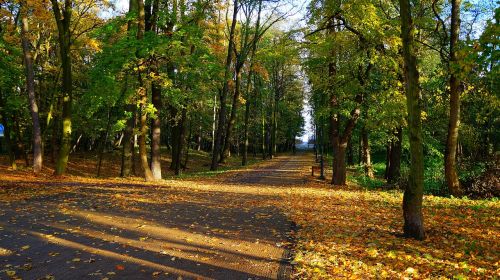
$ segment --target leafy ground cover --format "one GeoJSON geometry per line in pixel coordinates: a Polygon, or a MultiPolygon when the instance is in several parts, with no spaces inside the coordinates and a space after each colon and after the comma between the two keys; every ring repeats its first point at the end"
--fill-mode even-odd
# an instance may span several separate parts
{"type": "MultiPolygon", "coordinates": [[[[294,270],[292,277],[296,279],[366,278],[411,279],[493,279],[499,278],[500,242],[500,204],[497,199],[477,200],[424,196],[424,216],[427,234],[426,240],[418,241],[400,237],[402,225],[401,192],[396,190],[388,191],[363,187],[353,182],[344,187],[333,187],[327,182],[316,180],[310,176],[311,155],[288,157],[264,162],[242,169],[229,166],[224,172],[207,177],[194,172],[178,180],[167,180],[159,184],[144,183],[138,180],[131,181],[113,178],[102,179],[71,176],[54,181],[50,176],[28,176],[29,171],[8,171],[4,168],[0,170],[1,185],[0,198],[5,207],[19,207],[12,210],[28,217],[34,209],[54,209],[46,205],[54,202],[52,198],[71,196],[68,201],[83,209],[94,209],[95,201],[103,201],[102,205],[111,205],[112,209],[98,208],[106,216],[117,215],[113,223],[118,223],[124,214],[147,213],[147,215],[134,217],[149,223],[152,218],[159,226],[163,224],[174,229],[179,227],[174,219],[185,219],[185,207],[196,209],[194,217],[206,210],[203,205],[223,214],[212,216],[221,223],[216,226],[206,219],[197,222],[210,223],[205,230],[210,233],[224,232],[224,236],[236,245],[243,236],[255,234],[257,227],[262,227],[264,221],[273,221],[271,213],[283,213],[298,226],[291,243],[273,241],[265,245],[271,248],[293,247],[295,253],[293,258],[294,270]],[[16,204],[35,200],[40,206],[26,212],[16,204]],[[155,214],[167,210],[172,212],[172,220],[155,214]],[[174,206],[178,204],[184,205],[177,213],[174,206]],[[274,209],[264,213],[261,209],[274,209]]],[[[117,237],[132,239],[138,247],[145,246],[159,254],[163,247],[159,235],[157,244],[150,244],[146,232],[131,236],[125,230],[117,237]]],[[[16,252],[23,255],[29,254],[31,250],[22,250],[27,242],[20,242],[18,247],[1,246],[5,251],[0,254],[10,255],[16,252]]],[[[121,240],[107,236],[115,233],[99,226],[113,245],[121,240]]],[[[221,252],[215,251],[205,251],[206,259],[200,260],[207,262],[221,252]]],[[[96,223],[84,220],[80,229],[96,227],[96,223]]],[[[250,238],[254,244],[263,244],[265,235],[250,238]]],[[[148,259],[150,255],[137,253],[136,258],[148,259]]],[[[350,178],[360,178],[355,169],[351,171],[350,178]]],[[[110,248],[117,259],[123,252],[110,248]]],[[[74,212],[64,211],[52,214],[65,216],[74,212]]],[[[156,267],[151,273],[161,272],[166,267],[156,267]]],[[[185,233],[192,231],[191,222],[184,229],[185,233]]],[[[283,232],[275,231],[270,234],[283,237],[283,232]]],[[[176,267],[176,262],[163,264],[167,267],[176,267]]],[[[180,240],[186,246],[193,246],[190,241],[180,240]]],[[[130,265],[119,263],[130,273],[130,265]]],[[[83,257],[67,254],[71,259],[83,257]]],[[[16,267],[4,268],[11,273],[16,267]]],[[[190,260],[192,254],[181,255],[190,260]]],[[[66,221],[62,216],[55,221],[66,221]]],[[[239,255],[240,251],[236,250],[232,255],[239,255]]],[[[258,229],[264,233],[266,226],[258,229]]],[[[66,201],[58,207],[65,207],[66,201]]],[[[39,213],[43,217],[51,216],[39,213]]],[[[104,242],[97,239],[97,244],[104,242]]],[[[88,257],[100,260],[94,256],[88,257]]]]}
{"type": "MultiPolygon", "coordinates": [[[[190,150],[188,158],[188,163],[186,168],[182,170],[181,177],[200,176],[208,176],[223,173],[228,170],[232,170],[241,166],[241,159],[238,157],[231,157],[227,159],[226,163],[222,165],[218,172],[207,172],[210,166],[211,158],[210,154],[204,151],[190,150]]],[[[68,165],[67,176],[71,177],[88,178],[96,177],[97,171],[98,154],[93,153],[74,153],[68,165]]],[[[118,150],[104,153],[100,178],[114,178],[120,176],[120,170],[121,154],[118,150]]],[[[26,167],[23,159],[16,160],[17,170],[13,171],[9,164],[8,156],[4,155],[0,155],[0,172],[4,175],[19,175],[32,177],[32,167],[26,167]]],[[[175,178],[173,171],[168,168],[171,163],[171,155],[170,150],[163,149],[161,165],[163,166],[162,172],[164,178],[175,178]]],[[[54,163],[49,159],[45,159],[43,172],[37,177],[51,177],[54,172],[54,163]]],[[[138,154],[135,158],[136,176],[130,179],[143,181],[143,174],[141,170],[138,154]]],[[[249,164],[253,164],[261,161],[261,157],[255,157],[249,156],[249,164]]]]}
{"type": "Polygon", "coordinates": [[[495,279],[499,277],[500,241],[500,203],[496,200],[473,200],[424,196],[424,217],[428,236],[424,242],[400,237],[403,224],[401,205],[402,193],[398,191],[371,191],[352,184],[345,187],[332,187],[319,181],[294,191],[294,195],[290,196],[291,215],[300,228],[297,238],[295,264],[297,279],[353,278],[358,279],[374,278],[409,279],[495,279]]]}

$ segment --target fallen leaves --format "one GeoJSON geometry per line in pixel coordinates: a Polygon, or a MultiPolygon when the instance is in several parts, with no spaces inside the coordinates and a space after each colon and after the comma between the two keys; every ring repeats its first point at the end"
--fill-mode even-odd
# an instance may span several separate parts
{"type": "Polygon", "coordinates": [[[31,247],[28,245],[24,245],[26,246],[22,246],[21,249],[20,247],[21,251],[27,250],[31,247]]]}
{"type": "MultiPolygon", "coordinates": [[[[433,278],[442,275],[449,278],[492,278],[498,276],[499,264],[499,202],[463,200],[426,196],[424,208],[428,237],[424,242],[403,239],[397,236],[401,229],[401,193],[377,191],[369,192],[354,186],[338,188],[311,183],[283,188],[263,185],[229,185],[214,180],[180,181],[167,181],[161,186],[142,185],[130,186],[117,181],[109,180],[71,186],[64,194],[51,204],[44,200],[37,201],[38,205],[18,207],[4,203],[14,213],[0,230],[7,233],[9,224],[14,225],[27,218],[33,219],[33,210],[40,210],[37,223],[45,222],[51,225],[59,225],[61,229],[47,231],[44,235],[47,240],[80,236],[93,239],[89,247],[98,248],[85,253],[96,254],[101,249],[126,256],[137,257],[138,251],[146,250],[154,261],[173,268],[186,258],[198,265],[223,263],[231,268],[227,257],[245,258],[244,254],[250,254],[250,248],[260,248],[257,253],[269,259],[272,251],[289,246],[282,231],[273,219],[277,213],[286,212],[291,220],[300,227],[296,236],[295,277],[304,279],[365,278],[433,278]],[[167,244],[163,238],[174,239],[178,244],[167,244]],[[203,252],[191,250],[204,244],[203,252]],[[166,228],[180,234],[165,234],[166,228]],[[248,247],[241,245],[240,239],[246,239],[248,247]],[[40,209],[56,203],[57,207],[40,209]]],[[[101,256],[83,254],[67,255],[67,249],[51,248],[62,252],[45,251],[42,255],[54,264],[62,259],[71,267],[90,265],[99,270],[88,275],[104,279],[113,278],[128,266],[127,273],[133,271],[134,264],[128,262],[114,266],[102,267],[101,256]]],[[[10,250],[0,248],[0,254],[33,255],[36,245],[31,249],[23,239],[10,250]]],[[[3,268],[16,276],[30,266],[23,266],[24,260],[15,266],[3,268]]],[[[36,193],[44,188],[31,186],[30,196],[47,194],[49,191],[36,193]]],[[[148,277],[161,277],[163,273],[151,270],[146,271],[148,277]]]]}
{"type": "Polygon", "coordinates": [[[401,208],[402,194],[398,192],[367,191],[354,186],[333,189],[329,186],[312,183],[302,188],[295,189],[289,197],[289,210],[292,218],[299,226],[294,264],[296,268],[295,278],[302,279],[360,278],[364,279],[377,277],[403,279],[414,278],[433,278],[437,276],[462,279],[498,277],[500,253],[499,204],[494,202],[475,201],[427,196],[424,201],[424,216],[427,228],[427,239],[423,241],[402,238],[398,236],[402,228],[401,208]],[[483,205],[483,207],[473,207],[473,205],[483,205]]]}

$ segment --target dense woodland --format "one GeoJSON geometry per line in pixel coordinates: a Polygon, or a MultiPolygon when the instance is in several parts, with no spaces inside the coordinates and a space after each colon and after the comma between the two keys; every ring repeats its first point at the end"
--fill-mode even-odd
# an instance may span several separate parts
{"type": "Polygon", "coordinates": [[[444,195],[485,197],[498,196],[498,161],[500,117],[499,82],[499,33],[500,9],[494,1],[428,0],[424,1],[359,0],[353,1],[313,0],[306,4],[267,0],[130,0],[128,11],[123,14],[113,9],[114,1],[66,0],[1,0],[0,7],[0,121],[5,127],[4,148],[14,170],[19,157],[37,173],[42,171],[43,163],[54,162],[54,175],[63,175],[74,153],[95,153],[96,175],[100,176],[103,154],[113,151],[121,157],[121,177],[128,177],[140,172],[147,181],[160,180],[168,168],[178,175],[189,165],[189,151],[194,150],[209,152],[212,163],[206,169],[215,170],[230,157],[241,156],[241,165],[247,165],[249,158],[273,158],[277,153],[295,150],[296,139],[304,133],[304,103],[308,104],[313,124],[316,155],[332,166],[332,185],[346,185],[349,165],[364,169],[364,176],[359,181],[372,186],[395,186],[405,190],[403,202],[406,236],[423,239],[422,198],[424,193],[444,195]],[[160,158],[168,153],[171,157],[171,166],[162,166],[160,158]],[[303,16],[302,24],[291,24],[289,18],[303,16]]]}

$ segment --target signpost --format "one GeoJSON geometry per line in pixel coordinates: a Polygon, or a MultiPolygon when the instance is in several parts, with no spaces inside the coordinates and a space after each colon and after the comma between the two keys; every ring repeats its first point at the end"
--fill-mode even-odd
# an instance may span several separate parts
{"type": "Polygon", "coordinates": [[[4,127],[1,123],[0,126],[0,137],[4,137],[4,127]]]}

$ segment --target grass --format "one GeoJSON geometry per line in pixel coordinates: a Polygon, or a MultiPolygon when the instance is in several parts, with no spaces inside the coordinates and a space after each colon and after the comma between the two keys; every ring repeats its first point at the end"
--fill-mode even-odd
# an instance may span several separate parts
{"type": "MultiPolygon", "coordinates": [[[[162,154],[161,158],[162,174],[163,179],[185,178],[208,177],[212,177],[225,172],[242,168],[241,163],[241,157],[235,156],[229,157],[226,163],[221,165],[217,171],[210,171],[211,154],[207,152],[194,150],[190,150],[189,153],[187,168],[181,171],[181,175],[175,176],[173,171],[169,169],[171,162],[170,150],[162,146],[162,154]]],[[[87,153],[75,153],[71,154],[67,168],[66,176],[86,178],[96,178],[98,155],[94,153],[85,152],[87,153]]],[[[121,152],[117,151],[111,151],[104,154],[100,178],[104,179],[120,177],[121,159],[121,152]]],[[[24,160],[20,159],[16,160],[17,166],[17,171],[10,170],[7,155],[0,155],[0,172],[4,174],[18,175],[21,174],[30,174],[31,166],[25,166],[24,160]]],[[[51,176],[54,172],[54,162],[53,164],[47,154],[44,160],[44,168],[41,176],[51,176]]],[[[140,160],[137,153],[135,157],[136,174],[129,179],[135,180],[142,180],[143,174],[140,165],[140,160]]],[[[249,159],[249,165],[257,163],[261,161],[260,156],[254,157],[250,154],[249,159]]]]}

